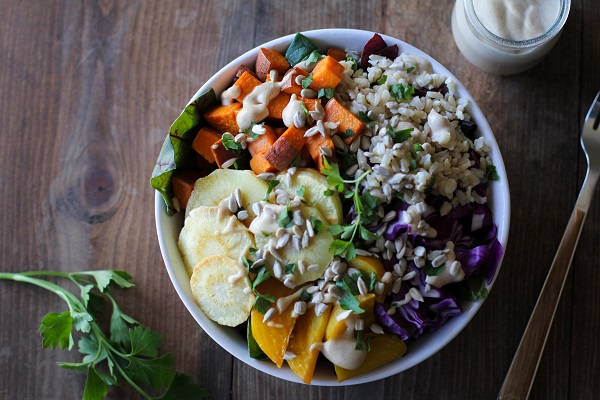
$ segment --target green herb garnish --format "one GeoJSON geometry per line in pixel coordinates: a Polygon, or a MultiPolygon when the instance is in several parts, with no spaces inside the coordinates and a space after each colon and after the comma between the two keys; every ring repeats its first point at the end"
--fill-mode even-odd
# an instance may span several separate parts
{"type": "MultiPolygon", "coordinates": [[[[369,118],[367,112],[361,111],[359,111],[357,115],[359,119],[363,122],[368,125],[373,124],[375,121],[369,118]]],[[[353,133],[354,135],[354,132],[353,133]]]]}
{"type": "Polygon", "coordinates": [[[323,222],[319,219],[313,216],[310,216],[309,219],[313,228],[314,232],[315,230],[316,235],[318,235],[323,227],[323,222]]]}
{"type": "Polygon", "coordinates": [[[387,79],[387,75],[383,74],[380,78],[376,80],[376,82],[378,85],[382,85],[386,83],[387,79]]]}
{"type": "Polygon", "coordinates": [[[349,293],[345,293],[339,300],[340,307],[345,310],[352,310],[352,312],[356,314],[360,314],[365,312],[366,311],[361,308],[360,307],[360,303],[356,298],[355,296],[349,293]]]}
{"type": "Polygon", "coordinates": [[[289,228],[293,225],[293,212],[289,206],[290,205],[288,205],[285,210],[284,210],[279,214],[277,222],[278,222],[278,226],[282,227],[289,228]]]}
{"type": "Polygon", "coordinates": [[[352,67],[351,67],[353,71],[357,71],[358,67],[358,65],[357,61],[354,57],[350,56],[348,56],[345,61],[350,62],[352,63],[352,67]]]}
{"type": "Polygon", "coordinates": [[[332,98],[334,94],[334,90],[331,88],[322,88],[318,90],[317,98],[318,97],[319,99],[323,98],[330,99],[332,98]]]}
{"type": "Polygon", "coordinates": [[[301,80],[301,85],[303,89],[305,89],[309,87],[312,82],[312,75],[313,77],[312,71],[307,77],[301,80]]]}
{"type": "Polygon", "coordinates": [[[280,181],[275,179],[271,179],[273,180],[268,181],[268,185],[266,193],[263,199],[263,201],[268,201],[268,199],[274,188],[278,185],[279,185],[280,181]]]}
{"type": "Polygon", "coordinates": [[[394,143],[402,143],[412,137],[412,132],[414,128],[409,128],[396,131],[395,131],[391,125],[388,125],[388,126],[387,130],[389,135],[391,136],[394,143]]]}
{"type": "Polygon", "coordinates": [[[256,297],[255,299],[254,306],[255,309],[262,314],[266,313],[270,307],[272,303],[276,301],[274,297],[268,294],[262,294],[257,290],[257,286],[271,277],[271,273],[267,271],[263,265],[259,270],[256,276],[251,283],[251,288],[256,297]]]}
{"type": "Polygon", "coordinates": [[[241,153],[243,149],[242,144],[235,141],[233,137],[233,136],[224,134],[222,137],[222,143],[225,149],[227,149],[232,151],[237,154],[241,153]]]}
{"type": "Polygon", "coordinates": [[[394,84],[390,86],[390,94],[399,101],[406,100],[410,100],[414,95],[414,86],[410,85],[405,86],[400,83],[398,84],[394,84]]]}
{"type": "Polygon", "coordinates": [[[414,69],[415,71],[415,67],[413,66],[409,66],[411,67],[407,68],[407,73],[411,73],[414,69]]]}
{"type": "Polygon", "coordinates": [[[370,340],[373,336],[366,336],[366,338],[363,334],[363,330],[358,330],[357,333],[357,338],[355,348],[355,350],[368,352],[371,350],[370,347],[370,340]]]}
{"type": "Polygon", "coordinates": [[[320,60],[324,57],[319,51],[320,50],[316,50],[312,51],[304,63],[308,66],[319,61],[320,60]]]}
{"type": "Polygon", "coordinates": [[[11,280],[36,285],[57,295],[67,303],[69,310],[61,313],[49,313],[43,318],[39,331],[42,337],[42,346],[72,350],[74,345],[73,328],[81,334],[78,344],[78,349],[84,356],[82,362],[58,362],[59,367],[86,372],[87,376],[83,399],[103,399],[107,394],[109,386],[117,386],[126,380],[144,399],[205,398],[209,392],[192,382],[190,377],[172,370],[174,359],[170,353],[159,355],[158,351],[163,337],[158,333],[143,325],[122,311],[111,294],[109,289],[117,287],[125,289],[134,286],[130,281],[131,277],[127,272],[116,270],[98,270],[67,273],[63,272],[41,271],[17,273],[0,273],[0,279],[11,280]],[[63,287],[35,276],[47,276],[67,279],[76,286],[79,292],[79,297],[63,287]],[[107,300],[111,303],[112,309],[108,335],[98,323],[107,300]],[[160,389],[164,391],[162,397],[153,397],[145,389],[160,389]]]}
{"type": "Polygon", "coordinates": [[[370,214],[373,210],[368,209],[363,202],[365,199],[370,200],[370,198],[359,195],[360,183],[371,171],[371,170],[365,172],[356,179],[350,180],[344,180],[340,174],[338,164],[329,164],[325,158],[324,163],[325,167],[321,171],[326,177],[328,185],[333,187],[346,198],[353,198],[354,210],[357,216],[353,222],[349,225],[334,224],[329,227],[329,231],[334,235],[341,235],[339,239],[335,239],[331,244],[329,248],[330,253],[337,255],[345,254],[346,260],[352,260],[356,255],[355,248],[353,243],[357,232],[363,237],[363,230],[360,229],[364,221],[365,216],[370,214]],[[345,184],[349,184],[354,185],[354,189],[350,191],[345,191],[345,184]]]}
{"type": "Polygon", "coordinates": [[[488,180],[493,181],[498,181],[500,178],[498,174],[495,166],[491,164],[490,164],[486,166],[486,170],[485,175],[488,180]]]}
{"type": "Polygon", "coordinates": [[[294,273],[296,269],[296,264],[292,263],[291,263],[284,266],[284,272],[286,275],[289,274],[294,274],[294,273]]]}

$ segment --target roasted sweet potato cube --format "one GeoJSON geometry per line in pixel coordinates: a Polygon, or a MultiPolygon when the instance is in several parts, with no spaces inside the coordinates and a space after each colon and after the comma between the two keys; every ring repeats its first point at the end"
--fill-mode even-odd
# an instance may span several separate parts
{"type": "Polygon", "coordinates": [[[229,105],[219,105],[210,109],[203,115],[207,123],[217,130],[222,133],[229,132],[235,135],[239,132],[239,127],[236,121],[236,116],[242,107],[242,103],[233,103],[229,105]]]}
{"type": "Polygon", "coordinates": [[[249,72],[245,71],[233,85],[235,87],[239,87],[240,93],[234,99],[241,103],[245,97],[249,94],[258,86],[262,83],[261,81],[254,76],[249,72]]]}
{"type": "Polygon", "coordinates": [[[337,60],[330,56],[326,56],[318,62],[312,72],[312,81],[309,87],[315,91],[326,88],[334,88],[338,85],[342,78],[344,68],[337,60]]]}
{"type": "Polygon", "coordinates": [[[219,141],[211,146],[212,153],[215,160],[219,168],[227,161],[233,158],[240,158],[240,155],[230,149],[225,148],[221,138],[219,141]]]}
{"type": "Polygon", "coordinates": [[[248,141],[248,149],[251,155],[254,156],[260,152],[264,152],[271,148],[275,142],[278,138],[274,130],[270,127],[264,124],[265,133],[259,136],[252,141],[248,141]]]}
{"type": "Polygon", "coordinates": [[[346,51],[338,48],[330,48],[329,50],[328,48],[326,55],[331,57],[338,61],[342,61],[346,59],[347,57],[346,51]]]}
{"type": "Polygon", "coordinates": [[[291,126],[280,136],[274,144],[265,154],[265,159],[279,170],[285,170],[300,152],[306,141],[304,134],[308,128],[296,128],[295,126],[291,126]]]}
{"type": "Polygon", "coordinates": [[[195,183],[197,179],[205,175],[198,171],[188,170],[176,170],[172,178],[173,191],[174,195],[177,199],[181,208],[186,208],[189,199],[195,183]]]}
{"type": "Polygon", "coordinates": [[[212,151],[211,146],[217,142],[221,139],[221,133],[214,129],[210,127],[202,127],[197,134],[192,144],[192,148],[199,154],[206,159],[209,163],[214,164],[215,160],[212,151]]]}
{"type": "Polygon", "coordinates": [[[267,108],[269,112],[268,117],[272,119],[277,119],[282,120],[283,111],[288,104],[290,100],[291,96],[290,94],[284,92],[280,92],[275,98],[268,103],[267,108]]]}
{"type": "Polygon", "coordinates": [[[247,72],[254,76],[254,77],[258,79],[258,77],[255,72],[246,66],[244,65],[240,65],[238,68],[237,72],[236,70],[235,80],[239,79],[244,72],[247,72]]]}
{"type": "Polygon", "coordinates": [[[315,165],[317,170],[321,171],[325,166],[323,162],[323,158],[321,149],[322,147],[329,148],[333,154],[327,158],[330,163],[335,159],[335,147],[333,141],[330,136],[324,136],[320,134],[316,134],[307,138],[305,146],[308,150],[315,165]]]}
{"type": "Polygon", "coordinates": [[[270,163],[270,162],[266,160],[265,155],[266,151],[261,151],[253,156],[250,161],[250,167],[255,174],[258,175],[262,173],[269,172],[276,172],[277,168],[270,163]]]}
{"type": "Polygon", "coordinates": [[[274,131],[277,137],[280,137],[287,129],[287,127],[283,126],[279,126],[281,127],[277,127],[273,128],[274,131]]]}
{"type": "Polygon", "coordinates": [[[337,129],[340,135],[343,139],[345,143],[349,144],[357,137],[361,134],[365,127],[365,123],[363,122],[356,116],[341,104],[336,98],[331,98],[325,106],[325,115],[324,122],[333,122],[338,123],[337,129]]]}
{"type": "Polygon", "coordinates": [[[266,48],[261,48],[258,53],[255,66],[255,70],[258,77],[263,81],[265,81],[271,70],[276,70],[279,74],[283,75],[290,67],[288,62],[284,56],[280,53],[278,51],[266,48]]]}
{"type": "Polygon", "coordinates": [[[296,94],[299,98],[303,88],[300,84],[296,83],[297,76],[302,76],[306,77],[310,74],[299,67],[295,67],[287,71],[286,75],[293,73],[292,77],[284,82],[281,87],[281,91],[287,93],[292,94],[296,94]]]}

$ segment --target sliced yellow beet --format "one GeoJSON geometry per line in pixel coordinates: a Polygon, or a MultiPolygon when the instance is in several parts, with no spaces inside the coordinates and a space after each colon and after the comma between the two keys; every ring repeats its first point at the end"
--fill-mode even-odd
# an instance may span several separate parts
{"type": "Polygon", "coordinates": [[[328,308],[324,313],[319,316],[316,315],[313,309],[308,309],[306,313],[297,318],[297,322],[293,331],[293,336],[290,340],[287,350],[295,355],[295,358],[287,361],[293,372],[304,382],[308,384],[312,381],[317,360],[319,353],[318,349],[310,350],[311,345],[314,343],[322,342],[329,319],[331,308],[328,308]]]}
{"type": "MultiPolygon", "coordinates": [[[[364,273],[370,276],[371,273],[374,273],[378,281],[382,281],[381,280],[386,271],[382,263],[378,258],[371,256],[357,256],[352,260],[348,262],[349,266],[355,268],[364,273]]],[[[391,289],[391,283],[387,283],[382,293],[376,297],[376,302],[382,303],[387,295],[391,289]]]]}
{"type": "Polygon", "coordinates": [[[362,366],[354,370],[349,370],[336,366],[335,369],[338,380],[340,382],[365,373],[390,362],[402,356],[406,353],[406,345],[401,339],[394,335],[388,334],[374,334],[370,333],[364,335],[365,340],[369,340],[370,349],[362,366]]]}
{"type": "MultiPolygon", "coordinates": [[[[253,308],[251,312],[251,325],[252,335],[263,352],[280,368],[283,363],[283,358],[289,342],[290,336],[294,328],[296,322],[296,318],[292,318],[293,307],[288,307],[280,314],[276,313],[270,321],[263,322],[264,315],[253,308]]],[[[262,294],[269,294],[276,298],[284,297],[294,293],[294,290],[288,288],[276,279],[271,278],[258,285],[257,291],[262,294]]]]}
{"type": "MultiPolygon", "coordinates": [[[[347,327],[345,319],[340,321],[337,320],[338,316],[347,311],[341,308],[338,302],[333,308],[329,318],[325,334],[325,339],[328,340],[337,338],[343,335],[347,327]]],[[[367,330],[374,320],[374,314],[373,310],[375,301],[375,296],[372,292],[368,294],[355,296],[359,302],[361,307],[365,312],[360,314],[356,314],[356,318],[363,319],[365,328],[367,330]]]]}

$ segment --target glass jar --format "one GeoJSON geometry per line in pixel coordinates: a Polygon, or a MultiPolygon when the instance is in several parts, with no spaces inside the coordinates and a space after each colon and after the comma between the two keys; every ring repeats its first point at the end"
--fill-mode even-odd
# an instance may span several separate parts
{"type": "MultiPolygon", "coordinates": [[[[536,33],[530,38],[526,36],[525,30],[532,31],[528,25],[530,13],[512,13],[506,12],[512,4],[519,6],[515,0],[457,0],[453,9],[451,23],[453,35],[458,48],[466,59],[478,68],[494,74],[505,75],[516,74],[530,68],[540,61],[543,56],[547,54],[559,38],[569,13],[571,0],[553,0],[537,1],[537,7],[554,7],[557,15],[552,24],[548,28],[536,33]],[[515,35],[517,39],[506,37],[515,35]],[[496,5],[501,8],[493,9],[496,5]],[[511,34],[516,31],[516,35],[511,34]]],[[[554,9],[537,10],[536,18],[542,10],[553,14],[554,9]]]]}

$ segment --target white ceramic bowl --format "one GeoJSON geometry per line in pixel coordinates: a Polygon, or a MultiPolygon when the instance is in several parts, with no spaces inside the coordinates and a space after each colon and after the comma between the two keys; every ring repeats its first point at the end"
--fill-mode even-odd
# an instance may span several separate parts
{"type": "MultiPolygon", "coordinates": [[[[183,223],[183,213],[179,213],[173,217],[168,217],[161,195],[157,192],[155,198],[155,210],[156,224],[161,251],[171,280],[182,301],[204,331],[232,355],[251,366],[273,376],[296,382],[301,382],[287,366],[278,369],[271,361],[259,361],[248,357],[246,338],[235,329],[221,326],[207,318],[193,300],[188,277],[177,244],[179,233],[183,223]]],[[[465,301],[461,303],[463,314],[451,319],[437,331],[425,334],[410,343],[405,356],[377,369],[339,384],[330,363],[318,364],[312,384],[330,386],[359,384],[389,377],[414,366],[436,353],[454,338],[469,322],[481,306],[482,301],[465,301]]],[[[493,183],[490,204],[494,220],[498,227],[498,240],[506,250],[509,227],[510,213],[509,189],[504,164],[496,141],[486,119],[474,100],[461,83],[444,67],[422,51],[402,41],[385,35],[381,35],[388,45],[397,44],[401,52],[418,55],[431,61],[434,71],[447,77],[452,77],[459,88],[460,96],[469,100],[468,110],[477,124],[479,132],[491,147],[491,156],[501,180],[493,183]]],[[[201,87],[191,101],[211,87],[218,93],[225,89],[231,82],[239,65],[253,66],[259,47],[266,47],[284,52],[294,35],[289,35],[260,45],[237,58],[220,70],[201,87]]],[[[326,29],[302,32],[323,50],[332,47],[347,49],[362,50],[366,42],[373,36],[375,32],[345,29],[326,29]]]]}

